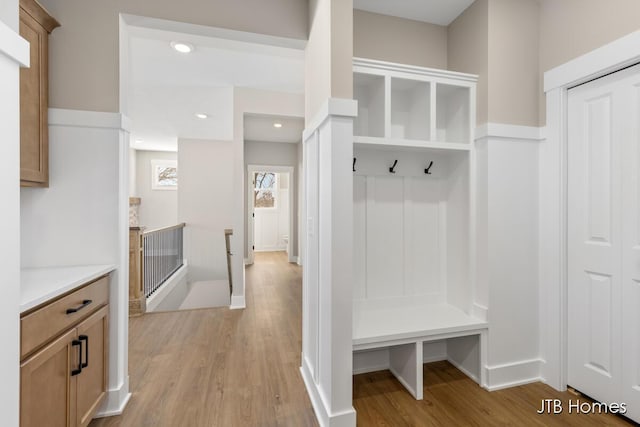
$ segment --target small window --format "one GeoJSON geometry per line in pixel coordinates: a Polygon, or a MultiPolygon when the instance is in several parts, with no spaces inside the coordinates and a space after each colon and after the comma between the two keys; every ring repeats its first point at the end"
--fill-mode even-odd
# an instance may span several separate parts
{"type": "Polygon", "coordinates": [[[152,190],[176,190],[178,185],[177,162],[174,160],[151,160],[152,184],[152,190]]]}
{"type": "Polygon", "coordinates": [[[271,172],[256,172],[254,175],[254,204],[255,208],[276,208],[276,174],[271,172]]]}

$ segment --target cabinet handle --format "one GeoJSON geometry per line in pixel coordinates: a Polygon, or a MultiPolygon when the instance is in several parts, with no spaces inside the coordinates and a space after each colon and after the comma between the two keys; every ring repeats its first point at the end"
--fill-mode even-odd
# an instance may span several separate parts
{"type": "Polygon", "coordinates": [[[86,335],[80,335],[79,338],[80,341],[84,341],[85,343],[85,355],[84,362],[83,364],[82,360],[80,364],[81,368],[87,368],[89,365],[88,358],[89,360],[89,337],[86,335]]]}
{"type": "Polygon", "coordinates": [[[83,300],[82,304],[79,306],[74,308],[70,308],[66,310],[66,314],[70,314],[75,313],[79,311],[87,306],[92,303],[92,300],[86,299],[88,300],[83,300]]]}
{"type": "Polygon", "coordinates": [[[78,368],[71,371],[71,376],[75,376],[81,373],[82,371],[82,341],[78,340],[73,340],[72,342],[72,346],[78,346],[78,368]]]}

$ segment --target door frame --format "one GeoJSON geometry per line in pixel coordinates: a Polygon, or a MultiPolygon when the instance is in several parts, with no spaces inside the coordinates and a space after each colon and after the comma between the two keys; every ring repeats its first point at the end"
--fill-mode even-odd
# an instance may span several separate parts
{"type": "MultiPolygon", "coordinates": [[[[261,165],[251,164],[247,166],[247,209],[246,213],[247,223],[247,258],[244,263],[248,265],[255,263],[254,262],[255,226],[253,213],[255,209],[254,205],[253,190],[253,173],[262,171],[266,171],[280,173],[288,173],[289,177],[289,211],[287,253],[288,257],[288,262],[292,263],[297,261],[293,255],[292,250],[292,233],[294,229],[294,205],[293,201],[295,177],[293,166],[271,165],[261,165]]],[[[298,204],[298,199],[295,204],[298,204]]]]}
{"type": "Polygon", "coordinates": [[[568,89],[639,63],[640,63],[640,31],[636,31],[615,41],[548,71],[544,73],[544,91],[546,95],[546,141],[541,145],[539,159],[539,317],[541,367],[541,379],[560,392],[566,390],[568,366],[567,350],[568,320],[568,162],[567,154],[568,142],[567,124],[568,110],[568,89]]]}

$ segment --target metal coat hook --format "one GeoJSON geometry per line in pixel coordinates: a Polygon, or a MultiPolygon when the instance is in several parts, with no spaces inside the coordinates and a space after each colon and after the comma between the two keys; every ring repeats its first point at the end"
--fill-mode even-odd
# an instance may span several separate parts
{"type": "Polygon", "coordinates": [[[392,167],[389,168],[389,172],[392,173],[396,173],[395,170],[394,170],[398,162],[398,160],[395,160],[392,167]]]}
{"type": "Polygon", "coordinates": [[[429,175],[431,174],[430,170],[433,165],[433,163],[435,162],[431,161],[426,169],[424,170],[425,174],[429,175]]]}
{"type": "Polygon", "coordinates": [[[353,172],[356,172],[355,166],[356,164],[356,160],[357,160],[354,156],[353,161],[353,167],[352,165],[353,172]]]}

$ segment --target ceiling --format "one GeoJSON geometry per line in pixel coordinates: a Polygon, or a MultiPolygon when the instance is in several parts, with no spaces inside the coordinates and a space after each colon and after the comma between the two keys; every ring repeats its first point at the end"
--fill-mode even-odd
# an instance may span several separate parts
{"type": "Polygon", "coordinates": [[[229,140],[233,138],[233,87],[243,87],[291,93],[304,93],[304,50],[266,45],[256,43],[139,27],[129,27],[130,72],[128,97],[129,115],[132,121],[131,139],[133,148],[143,150],[176,151],[178,138],[193,139],[229,140]],[[195,47],[194,51],[188,54],[177,53],[169,44],[173,41],[187,42],[195,47]],[[195,113],[205,113],[209,118],[199,120],[195,113]]]}
{"type": "Polygon", "coordinates": [[[472,4],[474,0],[397,0],[393,1],[389,0],[353,0],[354,8],[380,14],[393,16],[425,22],[440,25],[447,26],[467,8],[472,4]]]}
{"type": "Polygon", "coordinates": [[[260,141],[290,143],[297,143],[301,141],[304,128],[304,119],[300,118],[262,115],[252,115],[246,114],[244,120],[244,139],[247,141],[260,141]],[[283,126],[279,128],[274,127],[274,123],[279,123],[283,126]]]}

